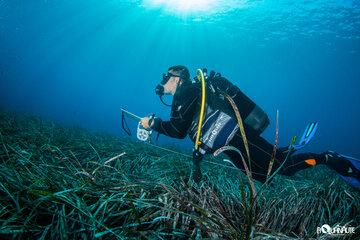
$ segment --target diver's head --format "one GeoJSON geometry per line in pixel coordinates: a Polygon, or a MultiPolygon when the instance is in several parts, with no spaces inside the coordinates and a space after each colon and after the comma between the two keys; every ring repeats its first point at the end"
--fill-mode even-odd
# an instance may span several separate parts
{"type": "Polygon", "coordinates": [[[169,68],[166,74],[163,74],[163,79],[161,82],[161,84],[157,85],[156,90],[155,88],[156,94],[161,96],[165,94],[169,94],[174,95],[177,89],[182,83],[186,81],[190,81],[190,75],[188,69],[184,66],[180,65],[176,65],[169,68]]]}

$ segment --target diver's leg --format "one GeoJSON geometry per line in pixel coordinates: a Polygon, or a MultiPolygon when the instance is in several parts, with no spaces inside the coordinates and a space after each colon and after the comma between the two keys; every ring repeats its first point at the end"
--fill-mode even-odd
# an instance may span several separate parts
{"type": "MultiPolygon", "coordinates": [[[[251,163],[251,170],[252,176],[254,179],[259,181],[263,183],[266,181],[266,173],[262,168],[257,165],[254,164],[254,160],[252,158],[251,163]]],[[[228,151],[224,151],[224,152],[230,159],[236,167],[242,170],[246,175],[243,163],[238,153],[234,151],[232,151],[226,150],[228,151]]],[[[241,151],[245,161],[247,165],[248,162],[246,156],[244,153],[246,151],[241,151]]],[[[239,149],[242,146],[233,146],[239,149]]]]}
{"type": "MultiPolygon", "coordinates": [[[[261,182],[266,182],[266,177],[267,171],[273,149],[273,146],[261,137],[257,136],[248,139],[249,153],[250,151],[251,166],[250,166],[253,178],[261,182]]],[[[237,132],[232,139],[229,144],[230,145],[235,147],[241,151],[246,163],[248,163],[247,159],[246,152],[241,136],[239,132],[237,132]]],[[[233,151],[225,151],[225,153],[238,168],[244,170],[244,167],[241,158],[237,152],[233,151]]],[[[280,151],[279,153],[278,151],[277,158],[281,158],[275,161],[280,161],[282,158],[280,151]]]]}
{"type": "Polygon", "coordinates": [[[352,186],[360,190],[360,160],[339,154],[331,151],[326,152],[321,154],[307,153],[293,155],[284,163],[284,167],[280,171],[280,173],[286,175],[292,175],[296,172],[318,164],[323,164],[331,169],[336,171],[340,176],[343,180],[352,186]]]}
{"type": "MultiPolygon", "coordinates": [[[[313,166],[317,164],[326,164],[326,153],[319,154],[313,153],[290,154],[287,160],[287,147],[282,149],[277,149],[271,173],[272,174],[281,166],[283,167],[279,170],[279,174],[290,176],[299,171],[313,166]],[[287,161],[282,165],[282,163],[286,160],[287,161]]],[[[274,146],[260,136],[250,136],[248,140],[251,162],[251,168],[254,179],[262,182],[266,181],[266,177],[274,146]]],[[[246,160],[246,153],[240,133],[238,131],[228,145],[230,145],[235,147],[241,151],[246,160]]],[[[225,152],[236,166],[241,169],[244,170],[243,164],[239,155],[233,151],[225,151],[225,152]]]]}
{"type": "MultiPolygon", "coordinates": [[[[325,164],[326,161],[325,154],[308,153],[296,154],[290,154],[287,160],[287,148],[283,148],[281,149],[277,149],[271,173],[272,174],[282,165],[282,167],[279,171],[279,174],[290,176],[299,171],[313,166],[317,164],[325,164]],[[286,159],[286,161],[283,165],[282,164],[286,159]]],[[[274,146],[267,141],[263,138],[259,136],[249,136],[252,137],[248,139],[251,162],[251,168],[253,175],[254,179],[264,182],[268,171],[270,160],[272,159],[272,155],[274,146]]],[[[241,151],[246,160],[246,152],[242,140],[240,133],[236,133],[234,137],[229,144],[235,147],[241,151]]],[[[236,166],[242,169],[244,169],[239,155],[233,151],[225,152],[236,166]]]]}
{"type": "MultiPolygon", "coordinates": [[[[303,170],[307,168],[312,167],[318,164],[325,164],[325,155],[323,154],[309,153],[302,153],[300,154],[295,154],[288,157],[279,172],[281,174],[285,175],[290,176],[294,174],[298,171],[303,170]]],[[[280,167],[282,163],[276,163],[276,168],[280,167]]],[[[282,160],[285,161],[285,158],[282,160]]]]}
{"type": "MultiPolygon", "coordinates": [[[[334,170],[338,173],[343,176],[358,176],[359,171],[354,161],[351,161],[345,157],[334,152],[328,151],[320,154],[312,153],[307,153],[295,154],[288,157],[282,168],[279,172],[281,174],[289,176],[295,174],[296,172],[316,165],[323,164],[330,168],[334,170]]],[[[277,163],[277,168],[282,164],[277,163]]]]}
{"type": "Polygon", "coordinates": [[[332,169],[342,176],[348,177],[352,177],[356,179],[360,182],[360,160],[347,156],[342,155],[332,151],[328,151],[324,153],[325,159],[325,164],[332,169]]]}

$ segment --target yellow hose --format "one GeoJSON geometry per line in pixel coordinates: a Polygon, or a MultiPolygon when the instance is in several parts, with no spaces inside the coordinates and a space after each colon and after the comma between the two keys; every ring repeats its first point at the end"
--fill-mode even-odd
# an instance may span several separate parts
{"type": "Polygon", "coordinates": [[[200,140],[202,125],[205,109],[205,101],[206,97],[205,84],[205,80],[204,75],[201,69],[197,69],[197,76],[199,80],[202,84],[202,93],[201,106],[199,120],[198,125],[198,129],[196,138],[195,143],[195,150],[198,150],[200,144],[201,144],[200,140]]]}

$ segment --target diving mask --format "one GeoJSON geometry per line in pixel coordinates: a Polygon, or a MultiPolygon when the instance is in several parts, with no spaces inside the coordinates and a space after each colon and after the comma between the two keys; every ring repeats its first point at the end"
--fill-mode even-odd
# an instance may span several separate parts
{"type": "Polygon", "coordinates": [[[163,78],[160,84],[157,85],[155,89],[156,94],[160,96],[164,95],[164,85],[168,82],[171,77],[181,77],[178,75],[176,75],[169,72],[168,71],[165,75],[165,73],[163,74],[163,78]]]}

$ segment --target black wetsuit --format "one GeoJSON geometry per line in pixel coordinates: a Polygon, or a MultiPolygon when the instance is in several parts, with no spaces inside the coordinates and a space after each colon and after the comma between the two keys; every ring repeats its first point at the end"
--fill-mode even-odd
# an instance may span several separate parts
{"type": "MultiPolygon", "coordinates": [[[[173,98],[171,113],[171,117],[169,121],[164,121],[159,118],[155,118],[151,128],[160,133],[175,138],[184,139],[188,133],[190,135],[189,129],[193,122],[199,114],[200,109],[201,93],[200,88],[195,84],[189,82],[185,82],[179,86],[173,98]]],[[[264,182],[266,180],[266,176],[273,149],[273,145],[267,141],[249,127],[245,125],[245,129],[248,141],[251,160],[251,168],[254,179],[264,182]]],[[[313,166],[305,162],[305,160],[314,159],[318,165],[325,162],[325,154],[306,153],[304,154],[292,154],[287,160],[279,173],[286,175],[293,175],[295,172],[313,166]]],[[[245,153],[244,147],[241,135],[238,129],[228,144],[237,148],[243,153],[245,153]]],[[[243,169],[244,168],[239,155],[234,151],[226,151],[224,152],[238,168],[243,169]]],[[[276,170],[286,158],[286,153],[280,149],[278,149],[272,172],[276,170]]],[[[245,107],[238,103],[239,110],[247,111],[248,107],[245,102],[245,107]]]]}

